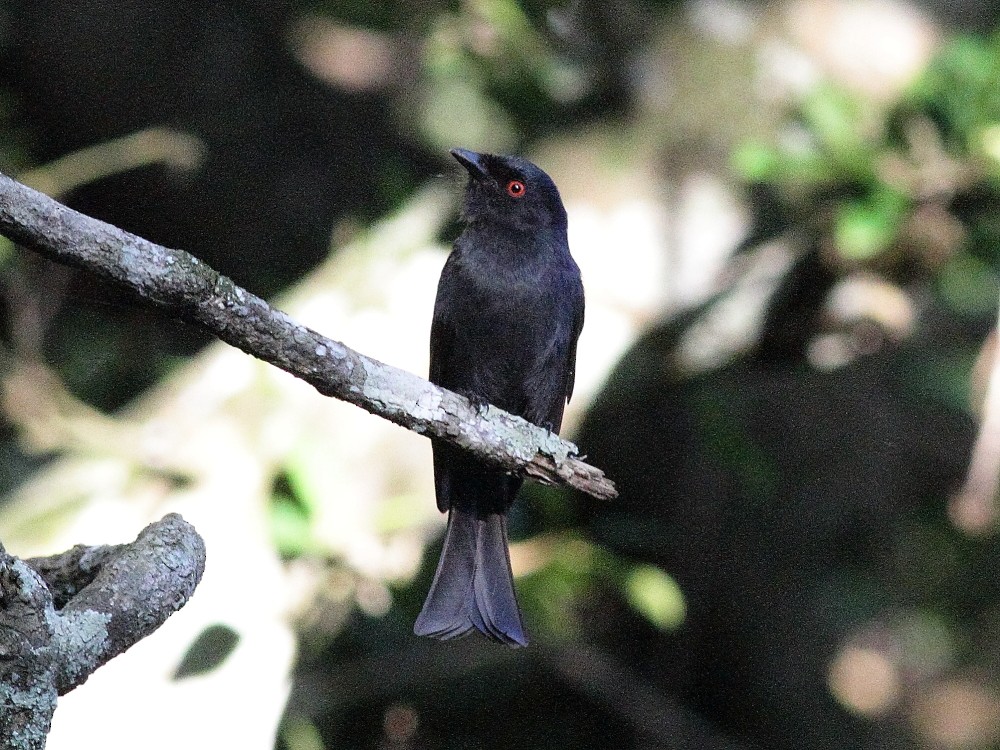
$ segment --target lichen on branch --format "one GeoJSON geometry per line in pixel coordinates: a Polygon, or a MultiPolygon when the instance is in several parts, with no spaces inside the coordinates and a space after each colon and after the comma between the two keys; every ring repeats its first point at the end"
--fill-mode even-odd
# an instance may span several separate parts
{"type": "Polygon", "coordinates": [[[443,389],[411,373],[377,361],[301,325],[184,251],[169,249],[75,211],[6,176],[0,174],[0,233],[55,261],[86,270],[102,278],[129,287],[136,295],[255,357],[272,364],[310,383],[322,394],[347,401],[410,430],[454,444],[503,469],[547,483],[567,485],[600,499],[612,499],[618,495],[611,481],[579,457],[576,446],[523,419],[493,407],[481,413],[464,397],[443,389]]]}
{"type": "Polygon", "coordinates": [[[57,698],[83,683],[95,670],[157,629],[190,599],[203,574],[206,556],[204,542],[193,527],[176,514],[169,514],[142,531],[133,543],[111,547],[76,547],[58,556],[21,560],[0,550],[0,750],[40,750],[44,748],[57,698]]]}

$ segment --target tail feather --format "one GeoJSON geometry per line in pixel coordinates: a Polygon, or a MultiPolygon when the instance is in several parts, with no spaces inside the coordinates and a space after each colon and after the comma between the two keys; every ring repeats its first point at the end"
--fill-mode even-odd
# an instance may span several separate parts
{"type": "Polygon", "coordinates": [[[510,563],[507,536],[506,515],[497,514],[488,517],[487,530],[480,534],[477,540],[475,573],[473,583],[475,601],[484,624],[491,635],[497,640],[508,643],[512,641],[520,645],[527,645],[513,583],[513,578],[510,563]]]}
{"type": "Polygon", "coordinates": [[[450,512],[445,540],[435,577],[423,608],[414,625],[414,634],[442,639],[456,638],[476,629],[492,639],[513,647],[528,645],[514,589],[507,544],[506,517],[501,513],[489,514],[484,517],[454,507],[450,512]]]}
{"type": "Polygon", "coordinates": [[[476,536],[473,525],[474,517],[467,514],[455,512],[450,514],[443,547],[435,576],[423,608],[414,625],[414,634],[442,639],[450,639],[463,635],[473,628],[474,624],[466,615],[468,592],[467,579],[471,579],[475,568],[476,536]]]}

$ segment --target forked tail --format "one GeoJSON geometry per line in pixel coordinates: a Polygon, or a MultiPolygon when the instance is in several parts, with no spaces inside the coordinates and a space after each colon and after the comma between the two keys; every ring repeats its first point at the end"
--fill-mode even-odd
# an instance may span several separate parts
{"type": "Polygon", "coordinates": [[[507,542],[506,516],[497,512],[481,517],[456,507],[450,511],[444,544],[435,576],[423,608],[414,625],[415,635],[446,639],[457,638],[475,628],[493,640],[515,647],[528,645],[514,589],[507,542]]]}

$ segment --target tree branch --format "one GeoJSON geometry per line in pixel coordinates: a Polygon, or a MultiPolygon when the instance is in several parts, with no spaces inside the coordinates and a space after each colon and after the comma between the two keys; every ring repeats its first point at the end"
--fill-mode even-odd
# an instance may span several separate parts
{"type": "Polygon", "coordinates": [[[84,682],[96,669],[154,631],[187,602],[201,579],[205,563],[205,546],[197,532],[177,514],[169,514],[142,531],[134,543],[112,547],[77,547],[56,557],[21,560],[0,552],[0,750],[38,750],[44,748],[57,698],[84,682]]]}
{"type": "Polygon", "coordinates": [[[599,470],[580,460],[576,446],[539,427],[492,406],[480,415],[465,397],[435,386],[415,375],[367,357],[298,324],[186,252],[165,248],[71,209],[5,176],[0,174],[0,233],[54,261],[77,267],[126,286],[140,296],[251,355],[272,364],[313,385],[322,394],[344,400],[415,432],[448,441],[499,467],[548,483],[568,485],[602,500],[618,496],[612,482],[599,470]]]}

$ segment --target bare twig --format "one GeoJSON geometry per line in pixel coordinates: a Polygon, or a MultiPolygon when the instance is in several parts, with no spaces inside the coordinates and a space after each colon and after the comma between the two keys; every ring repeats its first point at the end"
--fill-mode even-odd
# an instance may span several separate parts
{"type": "Polygon", "coordinates": [[[272,364],[310,383],[322,394],[348,401],[399,425],[428,436],[448,441],[502,468],[551,484],[564,484],[603,500],[618,496],[613,484],[598,470],[579,459],[576,446],[551,433],[494,407],[480,415],[466,398],[433,385],[415,375],[370,358],[301,325],[183,251],[169,249],[72,210],[42,194],[0,174],[0,233],[58,262],[84,269],[105,279],[125,285],[143,299],[161,307],[247,353],[272,364]]]}
{"type": "Polygon", "coordinates": [[[177,514],[170,514],[143,530],[134,543],[115,547],[77,548],[52,558],[22,560],[0,553],[0,750],[39,750],[44,747],[57,698],[84,682],[99,667],[157,629],[172,614],[187,602],[201,579],[205,563],[205,547],[199,534],[177,514]]]}

